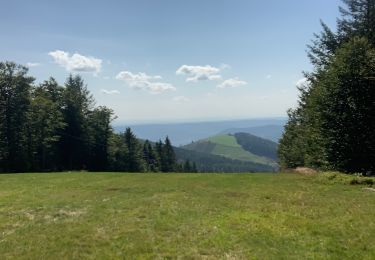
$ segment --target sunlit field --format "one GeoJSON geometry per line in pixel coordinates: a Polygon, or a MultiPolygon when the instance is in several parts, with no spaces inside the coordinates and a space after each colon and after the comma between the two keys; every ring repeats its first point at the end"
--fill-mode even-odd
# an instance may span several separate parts
{"type": "Polygon", "coordinates": [[[328,258],[375,259],[375,247],[373,240],[375,233],[375,192],[366,185],[351,185],[315,176],[304,176],[293,174],[135,174],[113,173],[78,173],[61,173],[0,175],[0,259],[35,259],[72,259],[93,258],[97,259],[120,258],[204,258],[212,259],[216,258],[233,259],[256,258],[263,259],[280,258],[297,259],[328,258]]]}

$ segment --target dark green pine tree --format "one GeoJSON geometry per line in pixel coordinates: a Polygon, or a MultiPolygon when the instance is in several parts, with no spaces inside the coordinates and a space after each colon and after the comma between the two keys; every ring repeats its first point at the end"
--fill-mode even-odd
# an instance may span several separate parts
{"type": "Polygon", "coordinates": [[[126,170],[130,172],[144,172],[145,170],[145,163],[143,159],[143,153],[141,145],[134,134],[133,133],[130,128],[127,128],[124,133],[123,136],[127,151],[126,160],[126,170]]]}
{"type": "Polygon", "coordinates": [[[375,44],[375,0],[343,0],[345,7],[340,7],[341,16],[338,20],[336,33],[332,32],[324,23],[322,34],[315,35],[315,39],[309,47],[309,57],[315,69],[310,73],[304,73],[309,82],[300,88],[300,97],[298,107],[289,112],[289,119],[279,146],[279,158],[282,166],[287,167],[306,166],[325,169],[330,168],[348,172],[359,171],[364,172],[369,171],[374,173],[374,160],[371,156],[374,144],[373,135],[369,129],[373,129],[374,115],[374,98],[372,94],[374,88],[372,55],[375,44]]]}
{"type": "Polygon", "coordinates": [[[166,168],[166,161],[164,153],[164,145],[162,141],[160,139],[155,145],[155,151],[157,159],[158,169],[160,171],[164,171],[162,170],[166,168]]]}
{"type": "Polygon", "coordinates": [[[30,164],[28,163],[29,147],[27,132],[27,114],[30,107],[30,94],[34,78],[27,75],[28,71],[26,67],[18,65],[12,62],[0,62],[0,171],[25,171],[29,170],[30,164]]]}
{"type": "Polygon", "coordinates": [[[143,156],[146,163],[146,165],[147,171],[152,172],[157,172],[158,170],[158,161],[156,153],[150,142],[147,139],[144,143],[143,148],[143,156]]]}
{"type": "Polygon", "coordinates": [[[40,88],[43,93],[43,95],[54,103],[55,103],[57,107],[61,110],[63,106],[64,87],[60,86],[56,80],[54,78],[50,77],[49,79],[40,84],[38,88],[40,88]]]}
{"type": "Polygon", "coordinates": [[[109,138],[108,143],[108,169],[112,171],[115,171],[124,172],[128,170],[127,161],[127,152],[128,154],[127,148],[124,141],[123,134],[117,134],[112,132],[109,138]]]}
{"type": "Polygon", "coordinates": [[[165,172],[171,172],[176,171],[176,167],[177,163],[176,156],[172,145],[169,138],[168,139],[168,135],[165,140],[162,152],[162,156],[164,157],[162,160],[162,171],[165,172]]]}
{"type": "Polygon", "coordinates": [[[321,22],[323,31],[318,34],[314,34],[314,38],[312,44],[308,45],[308,56],[314,68],[314,73],[308,73],[309,80],[313,81],[319,71],[324,70],[324,67],[329,64],[331,58],[340,46],[354,37],[364,37],[368,39],[371,44],[375,44],[375,0],[342,0],[345,6],[346,7],[339,7],[339,9],[341,16],[337,21],[337,33],[333,32],[324,22],[321,22]]]}
{"type": "Polygon", "coordinates": [[[195,162],[190,162],[190,160],[186,160],[183,164],[182,168],[182,172],[189,173],[196,173],[198,172],[197,167],[195,162]]]}
{"type": "Polygon", "coordinates": [[[278,157],[281,168],[295,168],[301,166],[306,166],[304,158],[305,158],[306,150],[304,128],[301,122],[301,116],[297,113],[300,111],[289,109],[288,114],[289,119],[287,123],[284,128],[284,132],[282,137],[279,142],[278,151],[278,157]]]}
{"type": "Polygon", "coordinates": [[[28,124],[29,154],[29,158],[30,168],[35,171],[50,171],[59,169],[59,155],[58,142],[61,137],[61,133],[65,126],[63,115],[61,111],[61,97],[62,87],[59,86],[55,80],[51,78],[50,80],[44,82],[34,89],[32,93],[30,108],[28,112],[28,124]]]}
{"type": "Polygon", "coordinates": [[[183,172],[187,173],[192,172],[192,165],[191,165],[189,160],[186,160],[183,165],[183,172]]]}
{"type": "Polygon", "coordinates": [[[366,38],[355,38],[342,46],[337,52],[326,72],[319,82],[322,95],[318,101],[321,123],[321,133],[324,138],[327,156],[327,159],[334,169],[347,172],[375,172],[375,135],[373,134],[375,127],[375,47],[370,44],[366,38]]]}
{"type": "Polygon", "coordinates": [[[337,28],[338,26],[338,39],[340,39],[341,43],[345,42],[349,39],[355,37],[366,37],[371,44],[375,44],[375,0],[342,0],[346,7],[340,7],[341,18],[338,21],[337,28]]]}
{"type": "Polygon", "coordinates": [[[80,76],[74,76],[70,75],[66,82],[63,97],[63,110],[64,120],[66,124],[61,140],[61,152],[64,168],[71,170],[78,170],[87,168],[89,162],[90,148],[90,141],[88,128],[89,126],[89,114],[94,105],[94,101],[92,97],[80,76]]]}
{"type": "Polygon", "coordinates": [[[90,170],[95,171],[103,171],[109,168],[109,142],[112,132],[111,123],[113,119],[113,110],[102,106],[100,106],[92,111],[90,111],[88,119],[89,123],[88,127],[89,141],[89,147],[90,145],[89,154],[89,161],[88,166],[90,170]]]}
{"type": "Polygon", "coordinates": [[[194,173],[198,173],[198,169],[196,164],[197,163],[193,162],[191,168],[191,172],[194,173]]]}

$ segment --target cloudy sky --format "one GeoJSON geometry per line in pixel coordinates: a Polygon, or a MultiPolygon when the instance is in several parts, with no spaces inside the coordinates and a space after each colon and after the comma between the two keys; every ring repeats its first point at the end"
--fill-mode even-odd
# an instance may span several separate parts
{"type": "Polygon", "coordinates": [[[38,83],[53,75],[61,84],[70,73],[78,73],[83,76],[98,105],[106,105],[115,110],[119,122],[151,122],[184,121],[285,116],[287,108],[295,106],[297,97],[296,84],[303,81],[301,71],[311,69],[306,54],[306,46],[310,41],[314,32],[320,31],[319,19],[323,20],[333,28],[338,14],[339,0],[195,0],[183,1],[176,0],[90,1],[76,0],[54,1],[0,0],[0,61],[8,60],[27,65],[30,69],[30,74],[36,77],[38,83]]]}

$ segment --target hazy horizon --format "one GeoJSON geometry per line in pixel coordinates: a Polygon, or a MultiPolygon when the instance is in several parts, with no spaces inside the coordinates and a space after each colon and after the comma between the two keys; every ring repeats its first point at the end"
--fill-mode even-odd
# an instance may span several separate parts
{"type": "Polygon", "coordinates": [[[111,123],[115,126],[122,126],[127,125],[131,126],[136,125],[158,125],[181,124],[191,124],[208,123],[225,122],[229,122],[259,120],[287,120],[287,115],[283,116],[279,116],[261,117],[252,117],[234,118],[236,117],[230,118],[196,118],[178,119],[180,118],[165,120],[151,120],[153,119],[147,120],[120,120],[116,119],[111,123]]]}

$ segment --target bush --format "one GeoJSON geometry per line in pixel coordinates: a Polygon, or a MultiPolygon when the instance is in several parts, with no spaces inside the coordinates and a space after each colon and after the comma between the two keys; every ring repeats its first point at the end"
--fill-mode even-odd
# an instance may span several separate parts
{"type": "Polygon", "coordinates": [[[350,175],[337,172],[323,172],[325,173],[318,174],[317,177],[318,181],[321,182],[329,184],[339,183],[353,185],[366,185],[370,186],[374,185],[375,181],[375,177],[362,177],[364,176],[358,174],[354,175],[350,175]]]}

